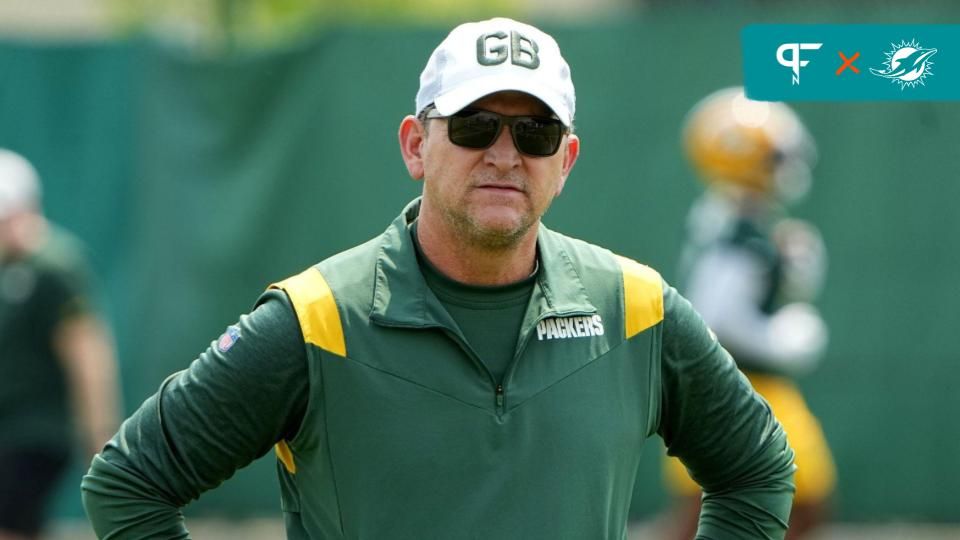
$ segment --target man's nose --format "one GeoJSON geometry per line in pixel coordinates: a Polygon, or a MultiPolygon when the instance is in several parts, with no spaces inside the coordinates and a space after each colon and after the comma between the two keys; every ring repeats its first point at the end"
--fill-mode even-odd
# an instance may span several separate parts
{"type": "Polygon", "coordinates": [[[503,170],[507,170],[519,166],[522,162],[522,156],[516,148],[510,132],[510,126],[504,125],[493,145],[488,148],[485,152],[485,158],[487,162],[503,170]]]}

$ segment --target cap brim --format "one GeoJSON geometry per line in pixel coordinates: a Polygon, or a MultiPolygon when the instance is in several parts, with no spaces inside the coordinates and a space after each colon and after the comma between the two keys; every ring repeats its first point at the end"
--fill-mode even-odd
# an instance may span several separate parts
{"type": "Polygon", "coordinates": [[[452,115],[482,97],[501,91],[517,91],[529,94],[543,101],[558,117],[568,128],[571,124],[570,112],[563,99],[547,85],[541,84],[527,77],[508,77],[501,74],[493,76],[466,81],[451,91],[440,95],[435,99],[434,104],[438,112],[443,115],[452,115]]]}

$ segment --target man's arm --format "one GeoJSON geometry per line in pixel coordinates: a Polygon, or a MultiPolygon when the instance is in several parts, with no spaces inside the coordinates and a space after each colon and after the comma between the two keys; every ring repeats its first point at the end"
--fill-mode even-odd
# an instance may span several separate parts
{"type": "Polygon", "coordinates": [[[215,343],[186,369],[173,375],[120,427],[120,431],[95,458],[82,484],[84,506],[99,539],[151,538],[176,539],[189,538],[179,508],[233,475],[235,471],[266,453],[280,439],[293,437],[299,427],[307,401],[308,383],[306,359],[298,322],[284,293],[271,290],[264,295],[265,301],[238,322],[239,336],[215,343]]]}
{"type": "Polygon", "coordinates": [[[111,337],[103,323],[91,312],[72,316],[60,322],[54,331],[53,344],[65,372],[86,458],[92,458],[116,430],[118,417],[118,391],[116,359],[111,337]]]}
{"type": "Polygon", "coordinates": [[[668,453],[680,458],[704,491],[703,502],[697,539],[767,539],[784,538],[793,497],[793,452],[787,444],[786,435],[767,404],[755,391],[688,302],[671,287],[666,287],[664,296],[665,308],[662,367],[663,402],[659,432],[667,445],[668,453]]]}
{"type": "Polygon", "coordinates": [[[116,431],[118,422],[119,396],[115,351],[111,334],[95,307],[91,275],[79,244],[73,243],[71,237],[58,235],[49,240],[53,255],[43,254],[40,295],[44,306],[42,322],[62,371],[76,425],[76,431],[86,459],[90,459],[116,431]]]}

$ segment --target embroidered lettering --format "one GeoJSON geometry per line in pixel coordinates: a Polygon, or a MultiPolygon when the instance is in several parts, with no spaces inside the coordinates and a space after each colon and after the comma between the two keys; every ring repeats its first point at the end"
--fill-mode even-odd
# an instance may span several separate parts
{"type": "Polygon", "coordinates": [[[585,337],[600,336],[604,334],[604,329],[601,315],[596,314],[591,316],[575,316],[544,319],[537,324],[537,337],[538,341],[557,339],[564,339],[585,337]]]}

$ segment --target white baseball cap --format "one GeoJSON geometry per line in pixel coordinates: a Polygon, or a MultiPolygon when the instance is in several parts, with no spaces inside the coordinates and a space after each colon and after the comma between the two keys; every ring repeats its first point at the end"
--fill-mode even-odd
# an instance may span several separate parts
{"type": "Polygon", "coordinates": [[[452,115],[483,96],[497,92],[511,90],[527,93],[542,100],[566,126],[571,126],[575,112],[575,92],[568,64],[561,55],[559,47],[553,38],[535,27],[506,18],[495,18],[487,20],[462,24],[453,29],[432,53],[420,77],[420,87],[416,97],[416,115],[432,103],[441,115],[452,115]]]}
{"type": "Polygon", "coordinates": [[[25,158],[14,152],[0,148],[0,218],[5,218],[14,212],[38,203],[40,195],[40,185],[36,170],[25,158]]]}

